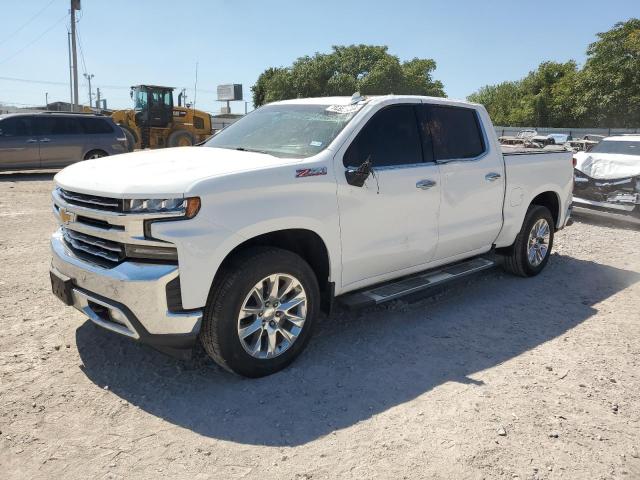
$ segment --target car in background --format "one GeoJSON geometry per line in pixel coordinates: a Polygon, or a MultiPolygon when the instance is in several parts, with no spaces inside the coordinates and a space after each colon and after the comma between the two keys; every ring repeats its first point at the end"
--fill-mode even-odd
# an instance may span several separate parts
{"type": "Polygon", "coordinates": [[[35,112],[33,113],[19,113],[0,115],[0,170],[33,169],[60,168],[79,161],[127,152],[126,138],[121,128],[115,124],[110,117],[100,115],[56,112],[35,112]]]}
{"type": "Polygon", "coordinates": [[[588,152],[578,152],[574,154],[575,167],[574,172],[574,183],[573,206],[587,209],[592,213],[614,216],[620,215],[627,220],[640,222],[640,135],[618,135],[605,138],[588,152]]]}

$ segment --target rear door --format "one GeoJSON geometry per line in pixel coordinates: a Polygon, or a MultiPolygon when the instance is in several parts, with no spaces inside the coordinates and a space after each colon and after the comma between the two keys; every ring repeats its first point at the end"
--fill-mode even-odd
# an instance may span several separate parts
{"type": "Polygon", "coordinates": [[[416,104],[393,104],[381,108],[372,115],[357,134],[336,155],[336,164],[343,264],[342,285],[366,284],[395,276],[403,270],[428,263],[434,255],[438,239],[437,220],[440,201],[440,187],[438,168],[429,154],[424,158],[416,114],[416,104]],[[371,160],[374,172],[362,187],[350,185],[346,180],[344,171],[362,164],[367,159],[371,160]]]}
{"type": "Polygon", "coordinates": [[[38,141],[34,131],[33,117],[29,116],[10,116],[0,121],[0,169],[38,168],[40,166],[39,147],[38,141]]]}
{"type": "Polygon", "coordinates": [[[431,104],[424,104],[420,110],[421,127],[431,135],[435,160],[440,168],[442,195],[439,220],[439,244],[434,259],[438,260],[490,247],[496,238],[502,226],[502,212],[505,182],[503,161],[501,152],[492,150],[476,110],[472,108],[431,104]]]}
{"type": "Polygon", "coordinates": [[[85,148],[85,136],[80,124],[78,118],[70,115],[42,115],[37,118],[37,124],[39,136],[41,165],[42,168],[55,168],[62,167],[83,159],[85,148]]]}

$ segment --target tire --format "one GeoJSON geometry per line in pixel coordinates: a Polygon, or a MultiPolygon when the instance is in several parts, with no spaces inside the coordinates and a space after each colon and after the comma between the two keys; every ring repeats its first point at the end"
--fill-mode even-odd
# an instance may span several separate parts
{"type": "Polygon", "coordinates": [[[95,149],[97,150],[92,150],[87,153],[84,157],[84,160],[94,159],[101,158],[109,155],[108,154],[108,153],[102,150],[99,150],[95,149]]]}
{"type": "Polygon", "coordinates": [[[127,128],[121,125],[120,126],[126,138],[127,144],[127,150],[128,152],[132,152],[134,150],[136,142],[136,138],[134,134],[127,128]]]}
{"type": "Polygon", "coordinates": [[[289,251],[270,247],[257,247],[242,252],[232,259],[218,275],[211,289],[204,312],[203,323],[199,336],[201,344],[210,357],[222,367],[234,373],[247,377],[256,378],[272,374],[288,366],[302,351],[311,337],[315,321],[319,314],[320,296],[318,282],[312,269],[301,257],[289,251]],[[267,294],[274,283],[281,287],[277,289],[281,297],[267,294]],[[307,300],[283,311],[282,306],[295,304],[301,296],[307,300]],[[245,333],[254,331],[241,338],[240,329],[245,333]],[[290,292],[286,293],[290,285],[297,285],[290,292]],[[301,329],[290,320],[295,320],[299,325],[302,318],[301,329]],[[285,331],[290,338],[295,335],[292,341],[284,337],[285,331]],[[277,282],[270,282],[275,277],[277,282]]]}
{"type": "Polygon", "coordinates": [[[548,262],[553,245],[554,233],[554,229],[555,225],[551,213],[546,207],[537,205],[531,205],[528,210],[521,229],[517,236],[513,245],[502,252],[503,258],[502,266],[508,272],[523,277],[530,277],[539,274],[544,268],[548,262]],[[533,250],[540,252],[536,257],[535,252],[532,259],[529,254],[530,235],[533,235],[534,227],[537,231],[541,224],[543,227],[546,221],[548,235],[544,241],[533,240],[538,246],[533,245],[533,250]]]}
{"type": "Polygon", "coordinates": [[[189,146],[194,145],[195,141],[194,136],[189,132],[185,130],[178,130],[173,132],[168,136],[167,143],[168,147],[189,146]]]}

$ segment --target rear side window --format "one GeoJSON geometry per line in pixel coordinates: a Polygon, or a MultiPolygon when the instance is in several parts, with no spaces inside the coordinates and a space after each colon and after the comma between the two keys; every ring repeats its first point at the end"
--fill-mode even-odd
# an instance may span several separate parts
{"type": "Polygon", "coordinates": [[[412,105],[394,105],[383,109],[375,114],[366,124],[359,133],[346,152],[343,161],[345,166],[358,166],[370,158],[374,167],[416,164],[422,162],[422,152],[415,113],[412,105]]]}
{"type": "Polygon", "coordinates": [[[91,134],[104,134],[113,133],[113,129],[111,124],[107,120],[99,118],[83,118],[79,119],[81,125],[83,129],[84,133],[91,134]]]}
{"type": "Polygon", "coordinates": [[[425,105],[421,114],[421,128],[424,138],[426,132],[430,134],[435,160],[465,159],[477,157],[484,152],[485,146],[481,129],[475,110],[462,107],[456,107],[425,105]]]}
{"type": "Polygon", "coordinates": [[[0,121],[0,137],[16,137],[31,136],[33,132],[31,119],[28,117],[10,117],[0,121]]]}
{"type": "Polygon", "coordinates": [[[69,135],[82,134],[83,132],[81,129],[80,124],[77,118],[69,116],[69,117],[64,116],[56,117],[44,117],[38,117],[39,125],[39,131],[40,135],[69,135]]]}

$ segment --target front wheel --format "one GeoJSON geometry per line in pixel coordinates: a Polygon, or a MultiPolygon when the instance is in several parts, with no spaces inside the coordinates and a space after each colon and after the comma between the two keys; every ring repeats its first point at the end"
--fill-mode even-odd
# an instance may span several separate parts
{"type": "Polygon", "coordinates": [[[541,272],[548,262],[554,239],[554,221],[550,212],[545,206],[531,205],[528,210],[521,229],[513,245],[504,252],[503,261],[503,268],[513,274],[525,277],[534,276],[541,272]]]}
{"type": "Polygon", "coordinates": [[[262,377],[276,372],[286,367],[302,352],[311,335],[313,325],[319,311],[319,288],[314,272],[302,258],[289,251],[273,248],[256,248],[242,253],[232,260],[217,277],[206,306],[200,338],[205,351],[221,366],[235,373],[249,377],[262,377]]]}

